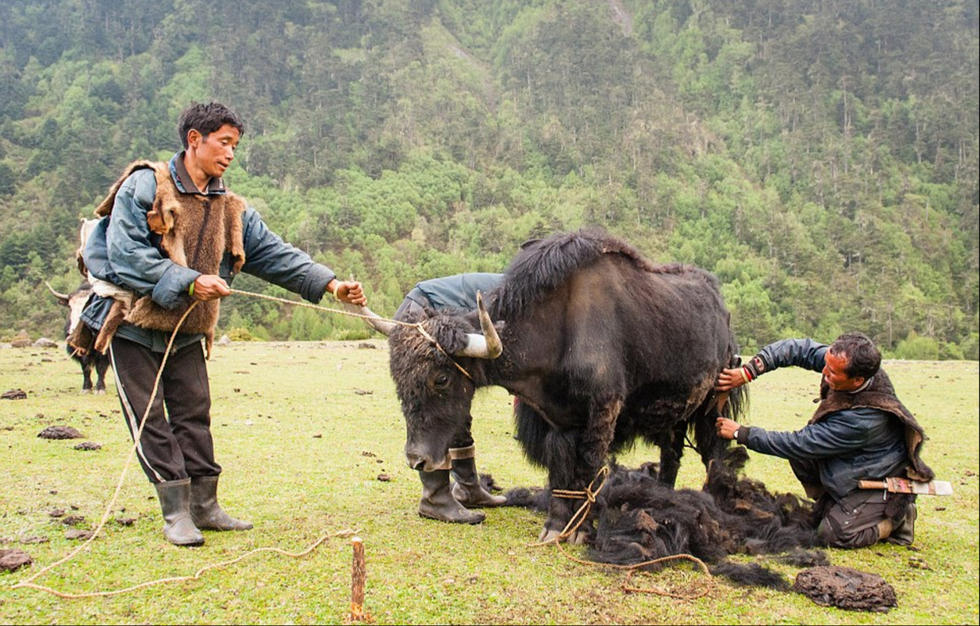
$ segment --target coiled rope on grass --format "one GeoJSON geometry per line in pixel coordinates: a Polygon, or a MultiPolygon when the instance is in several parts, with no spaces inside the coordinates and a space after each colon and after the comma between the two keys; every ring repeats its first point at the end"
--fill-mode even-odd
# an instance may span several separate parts
{"type": "MultiPolygon", "coordinates": [[[[155,379],[146,409],[142,417],[113,494],[97,526],[86,540],[64,557],[44,567],[25,579],[13,584],[10,589],[29,588],[46,592],[61,598],[76,599],[119,595],[159,584],[195,580],[207,571],[232,565],[252,555],[264,552],[273,552],[293,558],[300,558],[312,552],[330,537],[354,535],[354,530],[344,530],[322,536],[302,552],[293,553],[277,548],[257,548],[231,560],[206,565],[191,575],[164,578],[141,583],[117,590],[76,593],[64,592],[45,586],[34,583],[39,577],[69,561],[89,547],[104,527],[117,501],[136,450],[139,444],[143,429],[159,388],[159,383],[178,331],[190,313],[200,301],[194,300],[181,317],[172,332],[155,379]]],[[[277,298],[233,290],[232,292],[276,299],[277,298]]],[[[360,315],[338,310],[337,312],[364,317],[360,315]]],[[[279,299],[294,304],[300,303],[279,299]]]]}

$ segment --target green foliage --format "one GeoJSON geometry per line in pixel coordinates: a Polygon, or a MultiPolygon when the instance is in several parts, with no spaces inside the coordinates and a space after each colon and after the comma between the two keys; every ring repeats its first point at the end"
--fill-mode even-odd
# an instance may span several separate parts
{"type": "Polygon", "coordinates": [[[253,341],[255,339],[247,329],[237,326],[229,329],[226,333],[231,341],[253,341]]]}
{"type": "MultiPolygon", "coordinates": [[[[523,240],[596,224],[627,238],[656,261],[695,263],[719,275],[743,346],[766,343],[789,333],[829,338],[842,330],[862,329],[889,351],[914,334],[935,341],[937,358],[976,358],[980,288],[977,261],[980,246],[977,11],[975,3],[822,2],[807,0],[712,3],[695,0],[596,2],[443,0],[363,3],[295,0],[221,7],[198,0],[165,0],[153,4],[46,0],[39,3],[0,3],[0,287],[0,327],[34,323],[40,333],[55,335],[62,314],[49,299],[25,322],[18,294],[34,290],[42,278],[71,283],[78,216],[88,216],[127,162],[140,158],[165,159],[180,149],[174,128],[177,114],[190,101],[224,100],[244,115],[247,129],[227,181],[286,239],[339,272],[363,280],[375,311],[391,313],[414,282],[453,271],[501,271],[523,240]]],[[[226,301],[221,325],[268,339],[350,337],[359,327],[319,312],[298,314],[275,303],[237,298],[226,301]]],[[[237,283],[261,293],[283,295],[282,290],[242,277],[237,283]]]]}
{"type": "Polygon", "coordinates": [[[936,340],[930,337],[920,336],[913,332],[906,338],[899,342],[894,352],[896,358],[911,360],[935,360],[939,358],[940,351],[940,347],[936,340]]]}

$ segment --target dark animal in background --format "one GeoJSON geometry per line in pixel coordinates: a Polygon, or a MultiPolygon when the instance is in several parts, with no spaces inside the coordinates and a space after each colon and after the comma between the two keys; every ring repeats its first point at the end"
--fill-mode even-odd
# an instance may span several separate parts
{"type": "MultiPolygon", "coordinates": [[[[425,334],[414,327],[389,325],[375,319],[371,325],[389,335],[390,367],[407,425],[406,457],[412,468],[430,470],[443,461],[460,416],[467,416],[476,388],[499,384],[520,399],[515,412],[518,438],[529,461],[547,468],[549,489],[580,490],[587,486],[611,454],[627,449],[638,437],[661,447],[660,481],[673,487],[686,435],[690,427],[703,463],[719,458],[728,444],[716,436],[714,422],[716,415],[738,415],[742,397],[734,392],[727,403],[712,390],[718,372],[736,361],[736,346],[716,278],[699,268],[676,265],[654,266],[626,242],[599,232],[581,231],[526,243],[510,265],[500,286],[488,294],[476,311],[435,314],[420,322],[425,334]]],[[[541,540],[558,536],[582,501],[552,497],[541,540]]],[[[581,544],[590,532],[586,525],[569,540],[581,544]]]]}
{"type": "Polygon", "coordinates": [[[65,294],[55,291],[51,286],[47,285],[60,304],[69,309],[69,314],[65,324],[65,336],[68,341],[67,350],[70,356],[80,363],[83,375],[83,382],[82,391],[90,394],[93,390],[92,372],[94,368],[96,375],[94,390],[95,394],[104,394],[106,389],[105,382],[105,376],[110,364],[110,358],[96,350],[79,345],[79,341],[72,339],[88,333],[91,340],[90,333],[76,332],[80,330],[87,330],[81,322],[80,317],[83,309],[92,292],[91,286],[86,282],[82,282],[77,289],[70,294],[65,294]]]}
{"type": "Polygon", "coordinates": [[[44,282],[60,304],[69,308],[69,314],[65,326],[66,347],[70,356],[80,363],[83,374],[83,393],[93,392],[92,369],[96,371],[95,394],[105,394],[105,376],[111,362],[108,356],[92,348],[94,338],[89,330],[81,321],[81,314],[93,291],[83,259],[83,252],[88,238],[99,222],[95,219],[82,219],[80,223],[79,238],[79,246],[75,254],[77,268],[84,281],[70,295],[56,292],[48,282],[44,282]]]}

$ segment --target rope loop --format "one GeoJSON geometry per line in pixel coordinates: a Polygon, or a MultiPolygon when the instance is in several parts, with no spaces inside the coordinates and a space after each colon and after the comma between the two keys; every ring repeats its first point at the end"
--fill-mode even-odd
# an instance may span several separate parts
{"type": "MultiPolygon", "coordinates": [[[[64,557],[42,568],[26,578],[11,585],[10,589],[29,588],[43,591],[62,598],[71,599],[112,596],[163,583],[176,582],[198,579],[205,571],[230,565],[256,553],[270,551],[295,558],[300,558],[311,552],[331,536],[323,535],[307,549],[299,553],[290,553],[278,548],[258,548],[232,560],[208,565],[201,568],[193,575],[167,578],[142,583],[118,590],[81,593],[66,593],[33,582],[42,575],[69,561],[89,547],[103,529],[119,496],[127,474],[140,440],[148,416],[159,388],[160,381],[170,354],[177,334],[187,317],[200,301],[194,300],[180,318],[171,334],[152,388],[146,409],[133,436],[133,442],[114,491],[98,525],[86,540],[64,557]]],[[[273,297],[232,290],[234,292],[296,304],[304,304],[273,297]]],[[[368,316],[338,310],[338,312],[364,318],[368,316]]],[[[335,533],[334,536],[355,534],[349,530],[335,533]]],[[[311,305],[315,308],[328,309],[311,305]]]]}

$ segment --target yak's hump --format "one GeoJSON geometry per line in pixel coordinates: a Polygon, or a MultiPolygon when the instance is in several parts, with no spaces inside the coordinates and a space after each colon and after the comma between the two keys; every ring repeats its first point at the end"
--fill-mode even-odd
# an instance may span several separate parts
{"type": "Polygon", "coordinates": [[[651,263],[632,245],[599,229],[584,229],[573,232],[556,234],[544,239],[531,240],[525,243],[506,271],[503,283],[496,291],[496,314],[507,319],[520,315],[532,304],[563,284],[577,271],[592,264],[603,255],[615,254],[627,259],[640,269],[647,272],[665,274],[683,274],[694,272],[702,274],[707,282],[715,284],[714,277],[698,268],[678,263],[660,265],[651,263]]]}

